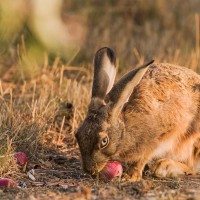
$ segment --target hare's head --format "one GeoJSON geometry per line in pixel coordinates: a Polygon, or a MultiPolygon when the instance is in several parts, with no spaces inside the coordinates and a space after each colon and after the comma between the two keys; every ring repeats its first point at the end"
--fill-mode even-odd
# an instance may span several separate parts
{"type": "Polygon", "coordinates": [[[82,162],[84,170],[92,174],[100,171],[105,166],[108,161],[113,159],[117,159],[117,155],[120,151],[121,139],[125,140],[125,129],[123,120],[120,116],[120,114],[125,103],[126,103],[134,88],[139,82],[143,76],[147,69],[147,67],[150,63],[137,68],[124,75],[113,87],[116,73],[116,59],[114,53],[111,49],[104,47],[97,51],[94,61],[94,77],[92,91],[92,96],[87,115],[85,119],[78,129],[76,133],[76,138],[78,142],[82,158],[82,162]]]}

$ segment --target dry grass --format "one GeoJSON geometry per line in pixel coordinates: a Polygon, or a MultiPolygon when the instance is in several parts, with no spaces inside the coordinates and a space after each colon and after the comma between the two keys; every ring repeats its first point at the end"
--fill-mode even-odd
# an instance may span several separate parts
{"type": "MultiPolygon", "coordinates": [[[[74,130],[83,119],[86,111],[90,96],[89,88],[91,83],[88,73],[91,74],[88,70],[77,68],[72,78],[67,77],[67,74],[73,74],[70,67],[60,66],[59,59],[56,59],[52,68],[48,67],[44,68],[42,74],[35,79],[18,83],[6,82],[1,82],[0,87],[1,91],[0,102],[0,128],[0,143],[2,144],[0,148],[0,176],[11,175],[16,172],[16,166],[12,164],[15,163],[13,159],[13,153],[17,151],[23,151],[27,153],[29,157],[34,157],[37,153],[38,146],[42,147],[55,148],[62,146],[67,135],[73,139],[74,130]]],[[[14,70],[17,70],[13,68],[12,75],[14,70]]]]}

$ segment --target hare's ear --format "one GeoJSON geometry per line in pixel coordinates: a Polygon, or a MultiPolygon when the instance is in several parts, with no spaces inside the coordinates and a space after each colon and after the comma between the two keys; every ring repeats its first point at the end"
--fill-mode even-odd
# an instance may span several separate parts
{"type": "Polygon", "coordinates": [[[123,107],[125,103],[126,103],[134,89],[138,84],[144,75],[147,70],[149,65],[153,63],[154,62],[153,60],[149,62],[129,72],[122,77],[113,87],[106,97],[106,101],[108,102],[109,110],[110,110],[111,120],[117,118],[123,107]]]}
{"type": "Polygon", "coordinates": [[[116,74],[116,58],[114,52],[109,48],[105,47],[98,50],[95,56],[94,63],[94,77],[92,91],[92,99],[93,103],[96,102],[104,102],[104,99],[106,95],[111,89],[114,83],[115,78],[116,74]]]}

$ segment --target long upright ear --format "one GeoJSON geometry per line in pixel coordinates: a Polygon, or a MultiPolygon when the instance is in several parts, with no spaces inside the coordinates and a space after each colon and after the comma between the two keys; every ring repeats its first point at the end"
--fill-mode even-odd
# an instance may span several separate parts
{"type": "Polygon", "coordinates": [[[129,72],[122,77],[114,86],[111,90],[106,97],[106,100],[108,103],[109,108],[112,120],[112,119],[117,118],[117,117],[121,111],[124,105],[127,101],[131,94],[133,90],[138,84],[141,80],[148,68],[148,66],[154,62],[154,60],[151,61],[129,72]]]}
{"type": "Polygon", "coordinates": [[[114,83],[115,78],[116,74],[116,58],[114,53],[113,50],[107,47],[106,47],[99,49],[96,53],[94,61],[94,77],[92,91],[92,99],[93,103],[96,102],[104,102],[104,99],[106,95],[111,89],[114,83]]]}

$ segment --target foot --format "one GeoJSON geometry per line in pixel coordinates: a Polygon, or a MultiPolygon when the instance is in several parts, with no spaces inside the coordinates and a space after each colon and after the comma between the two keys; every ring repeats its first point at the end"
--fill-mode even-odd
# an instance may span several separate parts
{"type": "Polygon", "coordinates": [[[129,171],[125,174],[123,175],[122,180],[124,181],[133,182],[137,182],[141,180],[142,178],[142,174],[139,170],[135,169],[136,170],[131,169],[131,171],[129,171]]]}
{"type": "Polygon", "coordinates": [[[189,167],[183,163],[169,159],[165,158],[167,159],[161,159],[155,162],[155,163],[151,168],[151,170],[155,176],[160,177],[176,177],[180,175],[186,175],[193,174],[193,173],[190,167],[189,167]]]}
{"type": "Polygon", "coordinates": [[[135,170],[137,171],[134,171],[132,175],[130,177],[130,181],[133,182],[137,182],[141,180],[142,178],[142,174],[139,170],[135,170]]]}

